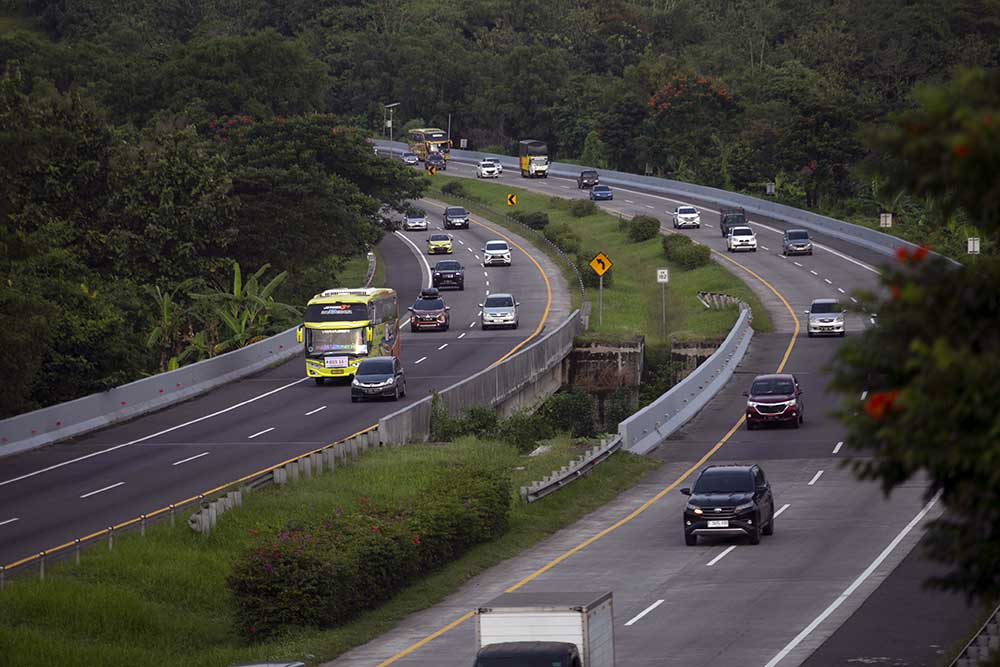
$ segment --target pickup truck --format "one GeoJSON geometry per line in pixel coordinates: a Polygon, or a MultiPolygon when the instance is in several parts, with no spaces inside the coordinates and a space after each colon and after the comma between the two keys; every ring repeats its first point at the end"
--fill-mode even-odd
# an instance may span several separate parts
{"type": "Polygon", "coordinates": [[[474,667],[508,667],[512,665],[526,666],[559,664],[565,667],[614,667],[614,629],[612,596],[611,592],[537,593],[514,592],[503,594],[476,610],[476,634],[478,651],[474,667]]]}
{"type": "Polygon", "coordinates": [[[729,209],[720,209],[720,228],[722,237],[727,237],[731,228],[737,226],[747,226],[748,222],[744,208],[731,208],[729,209]]]}

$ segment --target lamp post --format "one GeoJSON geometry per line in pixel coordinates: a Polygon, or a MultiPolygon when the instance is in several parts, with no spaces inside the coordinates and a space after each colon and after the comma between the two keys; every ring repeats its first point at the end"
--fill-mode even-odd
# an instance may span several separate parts
{"type": "Polygon", "coordinates": [[[400,105],[400,102],[388,104],[383,106],[383,118],[384,128],[388,129],[389,140],[393,141],[393,118],[394,108],[400,105]],[[385,113],[387,109],[389,112],[388,120],[386,120],[385,113]]]}

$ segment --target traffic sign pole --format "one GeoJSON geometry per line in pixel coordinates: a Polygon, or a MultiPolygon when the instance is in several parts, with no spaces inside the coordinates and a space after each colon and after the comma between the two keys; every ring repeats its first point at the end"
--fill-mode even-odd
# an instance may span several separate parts
{"type": "Polygon", "coordinates": [[[666,327],[665,304],[665,283],[661,283],[661,313],[662,317],[661,336],[665,342],[666,338],[666,327]]]}
{"type": "Polygon", "coordinates": [[[599,278],[599,325],[603,325],[603,274],[599,278]]]}

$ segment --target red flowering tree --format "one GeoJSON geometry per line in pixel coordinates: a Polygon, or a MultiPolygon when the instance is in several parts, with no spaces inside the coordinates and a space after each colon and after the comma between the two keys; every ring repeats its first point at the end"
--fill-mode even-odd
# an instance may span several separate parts
{"type": "MultiPolygon", "coordinates": [[[[887,494],[917,474],[930,479],[928,497],[940,491],[945,514],[931,524],[928,532],[930,557],[952,566],[946,574],[929,582],[988,601],[1000,596],[1000,401],[994,382],[1000,375],[1000,258],[985,255],[956,264],[922,249],[898,251],[896,261],[883,271],[884,296],[867,295],[865,307],[878,314],[878,326],[848,340],[839,353],[834,368],[834,386],[845,394],[842,418],[849,427],[848,444],[864,455],[849,462],[860,477],[879,481],[887,494]],[[858,398],[861,391],[868,392],[860,405],[858,398]]],[[[1000,73],[967,72],[946,87],[921,91],[921,107],[895,118],[893,126],[883,131],[876,142],[895,166],[894,183],[916,195],[934,197],[945,205],[963,209],[988,238],[997,232],[1000,203],[1000,144],[993,118],[1000,118],[1000,73]]]]}
{"type": "Polygon", "coordinates": [[[718,81],[709,77],[677,74],[646,100],[650,116],[642,132],[646,141],[645,152],[654,165],[669,173],[693,171],[693,175],[700,180],[717,181],[720,171],[720,151],[725,150],[734,139],[737,125],[737,105],[728,89],[718,81]]]}

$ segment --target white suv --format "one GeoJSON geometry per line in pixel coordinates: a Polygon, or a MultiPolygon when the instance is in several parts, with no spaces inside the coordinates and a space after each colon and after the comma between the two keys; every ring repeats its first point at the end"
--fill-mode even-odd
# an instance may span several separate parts
{"type": "Polygon", "coordinates": [[[690,206],[677,206],[673,214],[673,227],[678,228],[691,227],[700,228],[700,213],[697,208],[690,206]]]}
{"type": "Polygon", "coordinates": [[[757,249],[757,242],[756,235],[750,227],[742,226],[735,226],[730,229],[727,238],[727,251],[732,252],[743,250],[747,250],[755,253],[757,249]]]}
{"type": "Polygon", "coordinates": [[[498,178],[500,174],[493,162],[485,160],[478,162],[477,169],[477,178],[498,178]]]}
{"type": "Polygon", "coordinates": [[[483,254],[483,266],[498,265],[511,266],[511,251],[507,242],[500,240],[491,240],[487,242],[482,250],[483,254]]]}

